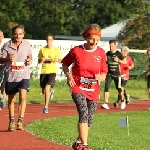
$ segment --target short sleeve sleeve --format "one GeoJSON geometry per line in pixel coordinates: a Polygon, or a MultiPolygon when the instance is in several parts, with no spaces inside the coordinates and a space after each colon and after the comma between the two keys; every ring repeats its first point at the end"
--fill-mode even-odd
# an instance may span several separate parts
{"type": "Polygon", "coordinates": [[[38,54],[38,59],[41,59],[43,57],[42,50],[41,48],[38,54]]]}
{"type": "Polygon", "coordinates": [[[131,57],[129,57],[129,66],[132,66],[134,63],[131,57]]]}
{"type": "Polygon", "coordinates": [[[62,59],[62,55],[60,50],[57,48],[56,47],[57,53],[57,57],[58,59],[62,59]]]}
{"type": "Polygon", "coordinates": [[[67,55],[62,59],[61,63],[69,67],[74,61],[75,60],[75,56],[74,49],[71,49],[67,55]]]}
{"type": "Polygon", "coordinates": [[[29,50],[28,55],[31,55],[32,53],[32,51],[30,43],[29,44],[29,50]]]}
{"type": "Polygon", "coordinates": [[[118,51],[119,52],[119,56],[117,57],[121,60],[124,60],[125,58],[122,53],[118,51]]]}
{"type": "Polygon", "coordinates": [[[100,73],[106,73],[106,75],[108,71],[107,64],[107,60],[105,52],[104,52],[102,56],[101,64],[101,68],[100,73]]]}
{"type": "Polygon", "coordinates": [[[8,45],[6,44],[5,43],[1,50],[1,57],[3,58],[7,58],[9,54],[8,53],[8,45]]]}

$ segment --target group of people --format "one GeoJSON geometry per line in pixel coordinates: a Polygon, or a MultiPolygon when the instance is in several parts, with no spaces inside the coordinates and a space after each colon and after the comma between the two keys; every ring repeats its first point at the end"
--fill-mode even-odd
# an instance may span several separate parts
{"type": "Polygon", "coordinates": [[[130,103],[129,96],[127,96],[126,91],[125,89],[124,89],[127,82],[129,78],[129,71],[134,68],[134,63],[131,57],[129,55],[128,57],[129,49],[127,46],[123,46],[121,47],[121,51],[120,53],[117,49],[116,51],[116,40],[110,40],[109,43],[110,47],[110,51],[109,51],[106,53],[108,69],[108,72],[106,76],[106,80],[105,84],[104,95],[105,102],[101,107],[105,109],[110,109],[108,105],[109,92],[108,91],[110,87],[112,80],[114,80],[115,85],[118,92],[118,96],[117,100],[114,104],[115,107],[118,107],[119,102],[121,101],[121,109],[123,109],[127,106],[125,105],[130,103]]]}
{"type": "MultiPolygon", "coordinates": [[[[71,95],[74,102],[76,106],[79,117],[78,124],[77,123],[78,133],[77,138],[71,147],[75,150],[91,150],[88,146],[88,133],[92,123],[95,112],[97,108],[100,92],[100,82],[105,80],[105,84],[104,93],[105,102],[101,107],[105,109],[110,109],[108,105],[110,83],[114,80],[117,91],[118,91],[117,100],[114,104],[116,108],[121,101],[121,109],[124,109],[129,102],[128,97],[126,93],[125,86],[129,78],[129,71],[135,66],[130,56],[128,56],[129,50],[128,46],[123,46],[120,52],[116,50],[116,40],[109,40],[110,49],[107,53],[101,48],[98,46],[101,36],[101,27],[97,24],[90,24],[85,27],[81,33],[81,36],[87,41],[81,45],[75,47],[71,49],[67,55],[62,59],[61,53],[59,49],[53,45],[54,36],[52,34],[48,34],[46,38],[47,45],[40,49],[38,56],[38,63],[42,63],[42,68],[40,78],[40,84],[42,92],[45,97],[45,101],[43,111],[43,113],[48,113],[48,107],[51,90],[54,87],[57,70],[56,62],[62,63],[63,70],[67,78],[67,83],[71,89],[71,95]],[[71,73],[69,68],[71,65],[71,73]]],[[[24,130],[23,126],[23,122],[26,105],[26,95],[29,89],[30,71],[30,66],[32,62],[32,55],[31,46],[28,41],[24,40],[24,36],[25,32],[23,27],[19,25],[12,28],[12,39],[5,43],[1,50],[0,64],[4,64],[5,92],[8,97],[9,121],[8,131],[15,131],[14,104],[16,99],[16,95],[19,91],[19,112],[17,124],[17,130],[24,130]]]]}

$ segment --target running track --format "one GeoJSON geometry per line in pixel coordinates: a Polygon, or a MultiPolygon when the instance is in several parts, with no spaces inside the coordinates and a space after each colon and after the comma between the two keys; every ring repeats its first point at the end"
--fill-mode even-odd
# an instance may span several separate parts
{"type": "MultiPolygon", "coordinates": [[[[9,132],[7,131],[8,123],[8,110],[6,106],[5,108],[0,111],[0,150],[71,150],[71,147],[69,147],[58,144],[51,142],[46,141],[39,139],[25,131],[20,131],[16,130],[15,132],[9,132]]],[[[49,114],[44,114],[42,113],[43,107],[43,105],[39,104],[28,104],[26,110],[24,122],[24,124],[26,124],[32,121],[45,118],[63,116],[70,116],[77,115],[77,112],[74,104],[50,104],[49,107],[49,114]]],[[[128,105],[125,110],[121,110],[120,108],[114,108],[112,104],[110,104],[110,110],[100,109],[101,104],[98,105],[98,108],[96,113],[101,113],[120,112],[131,111],[144,110],[148,110],[149,107],[150,109],[150,101],[146,100],[138,100],[140,101],[135,101],[128,105]]],[[[17,119],[17,111],[18,105],[15,105],[15,119],[17,119]]]]}

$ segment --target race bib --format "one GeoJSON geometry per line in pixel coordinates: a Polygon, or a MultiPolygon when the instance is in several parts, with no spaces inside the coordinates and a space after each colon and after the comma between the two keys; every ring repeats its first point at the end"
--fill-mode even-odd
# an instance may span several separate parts
{"type": "Polygon", "coordinates": [[[11,69],[12,67],[12,71],[24,71],[24,62],[12,62],[11,69]]]}
{"type": "Polygon", "coordinates": [[[44,62],[44,64],[50,64],[52,60],[50,59],[52,58],[46,58],[44,62]]]}
{"type": "Polygon", "coordinates": [[[128,80],[129,76],[129,73],[125,73],[127,74],[122,74],[121,77],[122,79],[127,80],[128,80]]]}
{"type": "Polygon", "coordinates": [[[87,78],[81,77],[80,84],[79,88],[82,90],[87,91],[91,91],[92,93],[95,89],[96,83],[97,85],[97,80],[93,79],[89,79],[87,78]]]}

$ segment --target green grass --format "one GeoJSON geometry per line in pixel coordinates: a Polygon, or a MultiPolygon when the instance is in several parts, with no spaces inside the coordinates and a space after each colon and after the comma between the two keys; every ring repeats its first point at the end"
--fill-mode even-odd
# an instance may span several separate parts
{"type": "MultiPolygon", "coordinates": [[[[149,123],[150,117],[150,111],[141,111],[137,112],[117,113],[100,114],[95,115],[93,124],[89,133],[89,137],[88,141],[89,147],[93,150],[149,150],[150,148],[150,143],[149,145],[150,137],[150,127],[149,123]],[[119,127],[119,118],[125,117],[128,116],[129,120],[129,136],[127,135],[128,131],[127,126],[123,128],[119,127]]],[[[27,125],[28,130],[36,135],[37,137],[51,141],[52,141],[66,145],[71,146],[74,141],[76,140],[77,132],[76,126],[78,117],[74,116],[75,117],[67,117],[51,118],[43,120],[39,120],[31,123],[27,125]]]]}
{"type": "MultiPolygon", "coordinates": [[[[131,100],[144,99],[148,97],[147,93],[146,80],[142,79],[143,80],[129,80],[126,87],[127,91],[127,93],[129,93],[131,97],[131,100]]],[[[54,89],[55,91],[53,101],[52,99],[51,103],[57,103],[72,102],[68,86],[67,87],[66,81],[60,81],[62,82],[57,81],[55,87],[54,85],[54,89]]],[[[27,103],[44,103],[44,97],[41,92],[41,89],[39,84],[39,80],[31,80],[30,83],[30,91],[27,95],[27,103]]],[[[117,96],[117,91],[116,91],[114,83],[112,82],[110,89],[110,96],[109,100],[110,102],[114,102],[116,100],[117,96]]],[[[103,97],[104,89],[104,82],[101,82],[101,100],[98,102],[104,102],[104,95],[103,97]]]]}

